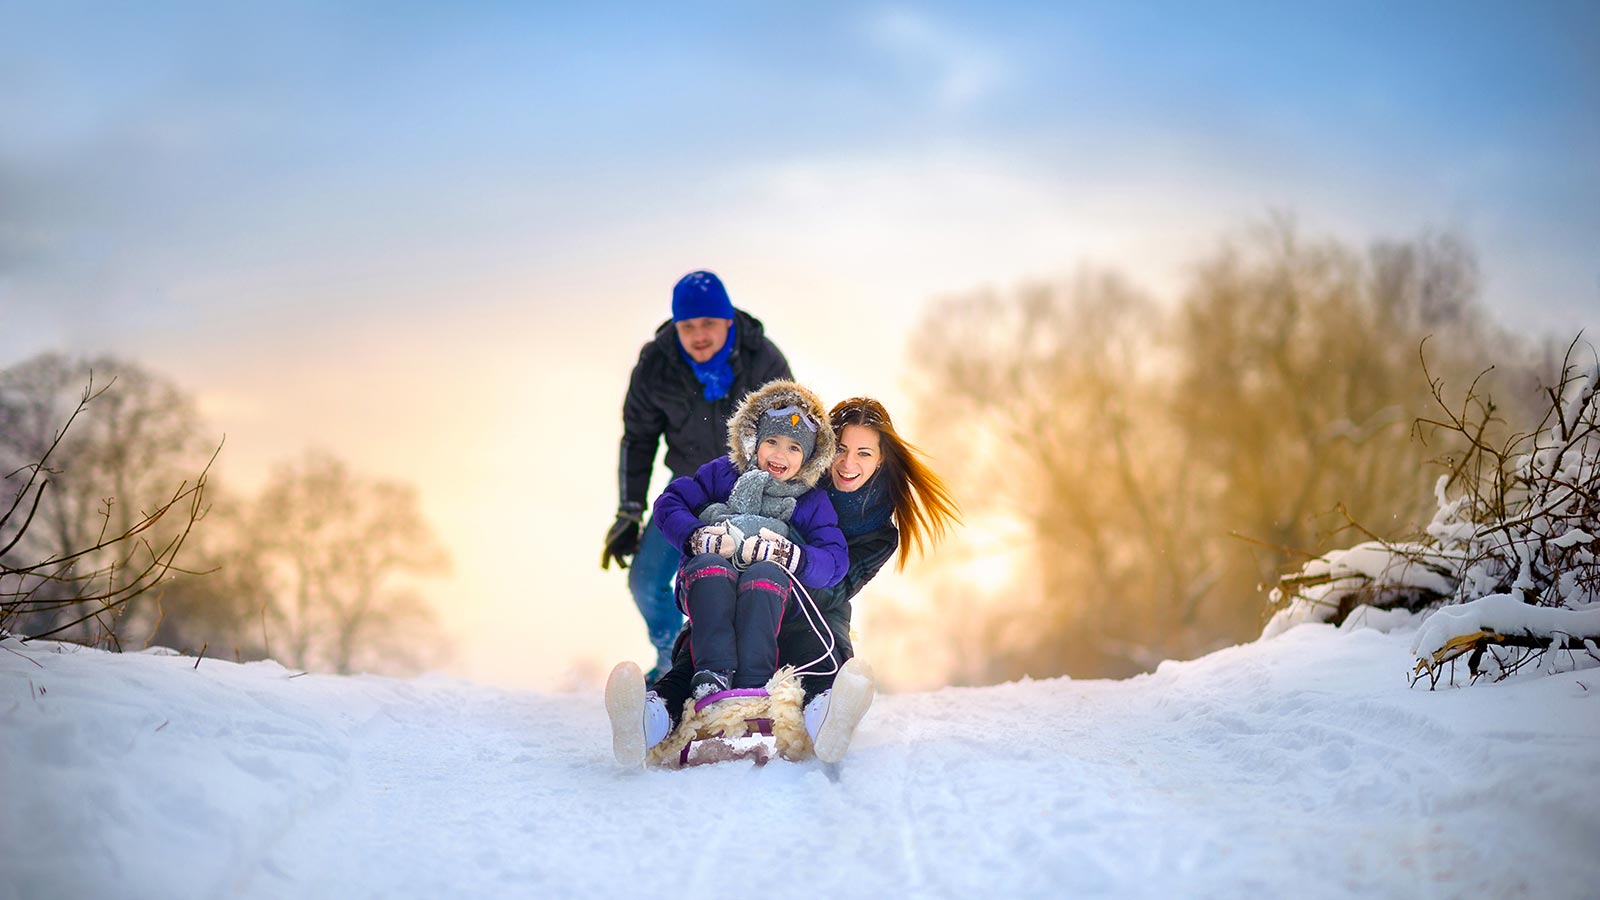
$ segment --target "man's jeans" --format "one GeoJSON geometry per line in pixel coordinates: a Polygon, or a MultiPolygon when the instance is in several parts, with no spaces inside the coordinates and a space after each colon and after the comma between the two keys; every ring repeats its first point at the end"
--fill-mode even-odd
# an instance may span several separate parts
{"type": "Polygon", "coordinates": [[[650,640],[657,652],[656,667],[658,674],[664,674],[671,666],[672,645],[683,625],[683,617],[675,602],[673,579],[680,561],[680,554],[659,529],[653,528],[653,519],[644,526],[639,548],[633,559],[628,578],[629,588],[635,603],[646,623],[650,640]]]}

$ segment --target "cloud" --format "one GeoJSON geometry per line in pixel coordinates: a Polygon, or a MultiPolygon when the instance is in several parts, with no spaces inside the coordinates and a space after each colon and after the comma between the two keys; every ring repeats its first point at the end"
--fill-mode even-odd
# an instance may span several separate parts
{"type": "Polygon", "coordinates": [[[1124,174],[1115,165],[1129,154],[1083,153],[1069,160],[944,145],[904,153],[786,158],[728,173],[733,186],[724,192],[744,198],[725,228],[755,246],[779,247],[784,259],[849,275],[837,287],[866,284],[879,303],[891,296],[919,304],[932,296],[983,284],[1008,285],[1073,272],[1081,263],[1127,269],[1153,290],[1174,288],[1173,278],[1230,227],[1270,207],[1256,205],[1240,177],[1205,166],[1156,158],[1124,174]]]}
{"type": "Polygon", "coordinates": [[[933,101],[942,108],[953,110],[965,108],[990,95],[1005,83],[1008,74],[996,54],[967,36],[958,35],[954,29],[921,14],[903,8],[881,11],[866,24],[869,36],[880,47],[890,52],[897,62],[919,76],[926,77],[931,86],[933,101]]]}

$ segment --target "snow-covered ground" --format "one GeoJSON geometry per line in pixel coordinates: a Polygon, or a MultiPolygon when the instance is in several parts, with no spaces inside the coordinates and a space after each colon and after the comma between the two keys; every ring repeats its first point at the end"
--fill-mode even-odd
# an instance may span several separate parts
{"type": "Polygon", "coordinates": [[[620,771],[612,761],[600,695],[513,692],[442,679],[298,676],[272,663],[236,664],[153,653],[118,655],[60,645],[0,642],[0,897],[795,897],[1595,897],[1600,880],[1600,669],[1436,691],[1407,687],[1411,635],[1310,625],[1123,682],[1058,680],[880,697],[843,764],[733,763],[681,771],[620,771]]]}

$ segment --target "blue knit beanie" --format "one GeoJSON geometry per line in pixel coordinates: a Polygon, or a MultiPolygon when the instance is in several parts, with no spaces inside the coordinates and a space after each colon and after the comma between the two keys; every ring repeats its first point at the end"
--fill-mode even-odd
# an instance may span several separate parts
{"type": "Polygon", "coordinates": [[[673,291],[672,313],[675,322],[698,318],[734,319],[735,312],[724,286],[716,275],[708,271],[700,270],[684,276],[676,285],[673,291]]]}

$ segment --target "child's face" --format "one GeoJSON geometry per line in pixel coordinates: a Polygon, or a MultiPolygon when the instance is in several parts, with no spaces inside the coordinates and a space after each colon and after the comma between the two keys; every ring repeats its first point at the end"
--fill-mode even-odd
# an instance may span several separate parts
{"type": "Polygon", "coordinates": [[[773,435],[762,440],[757,449],[756,456],[757,469],[768,472],[776,480],[782,482],[790,480],[797,474],[804,460],[803,447],[791,437],[780,435],[773,435]]]}

